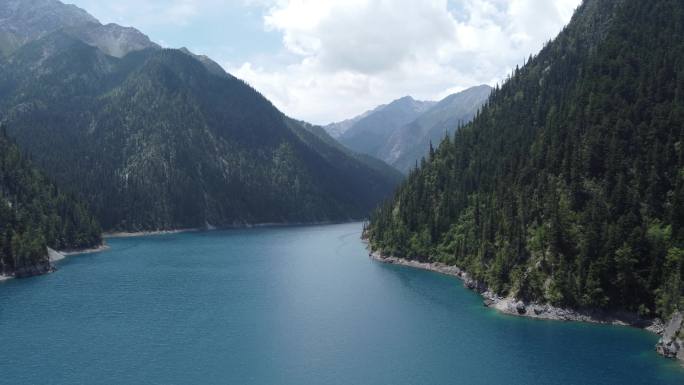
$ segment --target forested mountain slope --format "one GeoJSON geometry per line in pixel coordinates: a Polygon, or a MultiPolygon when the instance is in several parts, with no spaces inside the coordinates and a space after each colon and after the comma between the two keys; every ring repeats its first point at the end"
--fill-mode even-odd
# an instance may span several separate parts
{"type": "Polygon", "coordinates": [[[413,172],[392,199],[375,212],[367,232],[373,248],[398,257],[445,262],[463,268],[494,291],[530,301],[546,302],[563,306],[632,310],[648,316],[666,316],[684,307],[684,3],[679,0],[585,0],[566,29],[497,90],[473,122],[442,143],[417,172],[413,172]]]}
{"type": "Polygon", "coordinates": [[[63,188],[73,191],[87,203],[106,230],[148,230],[274,222],[281,223],[335,221],[363,218],[400,181],[392,170],[374,168],[316,137],[304,141],[297,127],[260,94],[243,82],[225,73],[207,58],[193,55],[186,50],[163,50],[154,45],[147,48],[136,47],[123,55],[112,55],[112,46],[91,43],[108,39],[73,33],[73,25],[38,37],[18,47],[0,63],[0,106],[9,125],[9,135],[63,188]]]}
{"type": "Polygon", "coordinates": [[[293,130],[298,133],[301,139],[311,144],[314,148],[318,149],[320,154],[327,159],[333,164],[340,165],[344,165],[350,158],[355,160],[356,168],[363,164],[363,168],[369,168],[377,172],[390,180],[393,184],[397,185],[404,179],[404,175],[397,170],[381,160],[365,154],[355,152],[349,149],[334,139],[323,127],[310,124],[306,122],[289,119],[289,123],[293,130]]]}
{"type": "Polygon", "coordinates": [[[101,244],[101,230],[98,223],[74,197],[61,192],[52,184],[21,155],[16,145],[6,138],[4,126],[0,133],[0,275],[23,277],[45,273],[51,269],[47,251],[48,246],[57,250],[88,248],[101,244]]]}

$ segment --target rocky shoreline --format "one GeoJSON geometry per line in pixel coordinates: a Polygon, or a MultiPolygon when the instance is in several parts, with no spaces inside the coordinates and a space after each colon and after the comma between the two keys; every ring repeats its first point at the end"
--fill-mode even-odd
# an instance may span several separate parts
{"type": "Polygon", "coordinates": [[[674,314],[670,321],[666,326],[661,338],[656,346],[656,351],[660,354],[666,357],[680,360],[684,366],[684,312],[679,312],[674,314]]]}
{"type": "Polygon", "coordinates": [[[104,243],[102,245],[92,248],[76,250],[68,250],[60,251],[59,253],[65,256],[65,257],[84,254],[88,254],[102,252],[110,249],[110,247],[104,243]]]}
{"type": "Polygon", "coordinates": [[[464,286],[480,294],[484,299],[483,304],[505,314],[516,316],[549,320],[583,322],[637,327],[662,336],[656,347],[657,352],[666,357],[679,359],[684,365],[684,329],[684,321],[681,313],[676,314],[667,326],[659,319],[644,319],[633,313],[623,312],[608,312],[596,310],[577,310],[561,308],[550,305],[531,302],[524,302],[511,297],[502,297],[489,290],[485,283],[476,280],[470,277],[467,272],[455,266],[450,266],[439,262],[427,263],[399,258],[385,256],[377,252],[371,252],[369,255],[371,259],[383,263],[392,264],[436,272],[442,274],[455,277],[463,281],[464,286]]]}
{"type": "Polygon", "coordinates": [[[152,231],[130,232],[111,232],[103,234],[103,238],[107,239],[118,238],[131,238],[148,236],[165,235],[176,234],[190,232],[197,232],[202,231],[205,229],[197,228],[190,228],[186,229],[166,230],[152,231]]]}

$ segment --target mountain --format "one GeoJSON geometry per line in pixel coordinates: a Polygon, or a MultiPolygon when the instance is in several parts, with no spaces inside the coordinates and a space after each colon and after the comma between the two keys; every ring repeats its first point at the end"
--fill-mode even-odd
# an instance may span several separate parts
{"type": "Polygon", "coordinates": [[[133,28],[128,28],[113,24],[103,25],[96,19],[85,11],[73,5],[66,5],[57,0],[0,0],[0,52],[9,55],[25,44],[44,37],[60,29],[88,44],[99,48],[106,54],[120,58],[131,52],[149,48],[160,48],[156,44],[151,42],[148,37],[133,28]]]}
{"type": "MultiPolygon", "coordinates": [[[[215,62],[185,50],[160,49],[156,44],[146,44],[137,31],[88,21],[85,25],[76,22],[53,31],[34,35],[0,62],[0,110],[14,140],[62,189],[74,192],[93,211],[105,230],[123,230],[132,231],[250,224],[336,221],[364,218],[380,200],[385,198],[400,180],[394,170],[377,167],[331,144],[285,116],[260,94],[240,80],[227,74],[215,62]],[[115,39],[117,29],[132,38],[115,39]]],[[[36,13],[33,18],[49,19],[55,15],[74,13],[68,20],[76,20],[83,11],[53,1],[43,0],[56,8],[41,16],[42,8],[26,10],[15,4],[14,12],[0,14],[0,20],[12,19],[17,15],[36,13]]]]}
{"type": "Polygon", "coordinates": [[[381,160],[407,174],[428,152],[431,143],[437,144],[447,135],[452,134],[460,125],[470,122],[491,94],[492,88],[483,84],[449,96],[438,102],[420,102],[408,97],[397,100],[387,105],[383,105],[354,118],[325,126],[326,131],[346,146],[354,151],[366,154],[381,160]]]}
{"type": "Polygon", "coordinates": [[[222,77],[231,77],[231,75],[226,72],[221,66],[206,55],[198,55],[193,53],[186,48],[182,46],[179,50],[184,53],[188,54],[203,64],[208,71],[212,74],[222,77]]]}
{"type": "Polygon", "coordinates": [[[114,57],[121,58],[132,52],[152,48],[160,49],[158,45],[150,41],[148,37],[136,29],[129,27],[124,27],[114,24],[101,25],[98,21],[98,23],[89,23],[64,29],[64,31],[91,46],[96,47],[106,54],[114,57]]]}
{"type": "Polygon", "coordinates": [[[404,125],[411,122],[434,105],[434,102],[417,101],[408,96],[394,101],[388,105],[380,106],[371,112],[350,120],[352,121],[357,120],[337,138],[342,144],[354,151],[375,157],[381,159],[378,155],[381,148],[389,139],[394,132],[404,125]]]}
{"type": "Polygon", "coordinates": [[[412,122],[394,131],[387,141],[381,148],[378,153],[379,158],[403,172],[407,173],[428,153],[431,143],[438,144],[447,135],[452,135],[459,126],[470,122],[491,94],[492,88],[486,85],[473,87],[447,97],[436,104],[412,122]]]}
{"type": "Polygon", "coordinates": [[[387,105],[382,105],[373,110],[368,111],[362,114],[352,118],[339,122],[329,124],[323,127],[326,132],[334,139],[338,139],[346,132],[358,122],[366,117],[371,114],[378,111],[387,105]]]}
{"type": "Polygon", "coordinates": [[[97,222],[87,211],[84,205],[78,202],[71,196],[62,192],[40,172],[21,154],[16,145],[6,138],[4,126],[0,134],[0,276],[9,276],[24,277],[46,273],[52,269],[48,256],[47,247],[62,250],[86,248],[101,244],[101,230],[97,222]]]}
{"type": "Polygon", "coordinates": [[[56,30],[71,26],[84,25],[91,23],[99,23],[96,19],[83,10],[72,5],[65,5],[55,0],[1,0],[0,5],[0,50],[6,54],[10,53],[20,46],[28,42],[42,37],[56,30]]]}
{"type": "Polygon", "coordinates": [[[329,134],[326,128],[299,121],[299,122],[292,121],[293,124],[296,124],[297,130],[301,132],[303,130],[308,132],[327,145],[325,149],[335,149],[334,154],[344,154],[346,158],[352,158],[367,167],[387,177],[397,186],[405,177],[399,171],[380,160],[364,154],[354,152],[341,144],[329,134]]]}
{"type": "Polygon", "coordinates": [[[483,288],[527,302],[546,303],[569,308],[625,310],[645,316],[665,318],[684,307],[684,65],[684,3],[678,0],[622,1],[586,0],[578,9],[569,25],[522,68],[516,69],[509,80],[497,90],[473,122],[446,139],[396,192],[394,198],[375,212],[366,233],[374,249],[396,257],[444,263],[461,267],[483,288]]]}

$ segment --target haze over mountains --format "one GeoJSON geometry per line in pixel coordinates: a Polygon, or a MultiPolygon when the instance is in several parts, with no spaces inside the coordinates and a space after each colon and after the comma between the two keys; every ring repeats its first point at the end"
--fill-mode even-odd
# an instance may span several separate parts
{"type": "Polygon", "coordinates": [[[470,122],[491,94],[492,88],[486,85],[481,85],[453,94],[438,102],[418,101],[410,97],[406,97],[396,100],[389,104],[380,106],[373,110],[345,121],[328,125],[324,128],[343,144],[354,151],[366,154],[382,160],[403,172],[407,173],[429,152],[430,144],[438,145],[446,135],[452,135],[458,126],[470,122]]]}
{"type": "Polygon", "coordinates": [[[331,145],[321,132],[286,117],[253,88],[226,73],[209,58],[192,54],[186,50],[162,49],[137,30],[112,24],[103,25],[79,8],[53,0],[1,0],[0,5],[0,47],[4,55],[0,60],[0,105],[9,135],[62,189],[76,193],[96,215],[105,230],[148,230],[273,222],[280,223],[334,221],[363,217],[400,181],[400,174],[387,166],[331,145]]]}

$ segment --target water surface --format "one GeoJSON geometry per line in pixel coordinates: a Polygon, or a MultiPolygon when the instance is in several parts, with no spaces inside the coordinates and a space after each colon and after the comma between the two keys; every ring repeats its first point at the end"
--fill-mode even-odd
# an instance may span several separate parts
{"type": "Polygon", "coordinates": [[[361,224],[223,231],[109,240],[110,252],[72,257],[60,264],[58,273],[26,280],[14,280],[0,284],[0,384],[236,384],[240,385],[367,384],[410,385],[429,384],[675,384],[684,385],[684,371],[673,362],[658,357],[653,350],[657,337],[632,328],[532,320],[501,315],[482,306],[481,297],[463,288],[458,280],[438,274],[372,262],[359,239],[361,224]]]}

